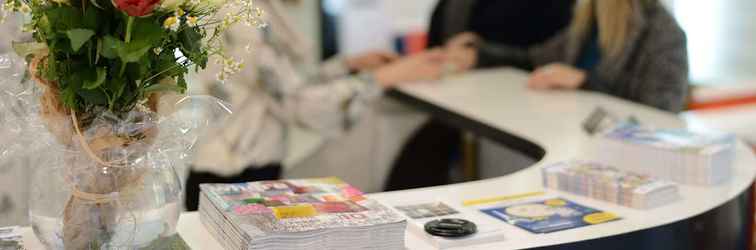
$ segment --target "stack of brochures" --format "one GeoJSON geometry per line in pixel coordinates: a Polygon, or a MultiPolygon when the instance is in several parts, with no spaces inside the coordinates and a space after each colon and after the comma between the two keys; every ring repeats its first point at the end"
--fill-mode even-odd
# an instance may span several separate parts
{"type": "Polygon", "coordinates": [[[466,247],[478,244],[482,244],[494,242],[498,242],[506,240],[505,233],[499,222],[482,214],[477,210],[454,205],[450,202],[436,201],[425,202],[419,201],[404,204],[393,207],[408,219],[409,223],[408,231],[421,238],[438,249],[443,249],[457,247],[466,247]],[[469,221],[475,224],[477,229],[476,233],[463,237],[445,237],[435,236],[426,232],[425,227],[426,223],[440,219],[461,219],[469,221]]]}
{"type": "Polygon", "coordinates": [[[202,184],[199,211],[201,221],[212,235],[227,249],[274,249],[278,250],[297,249],[405,249],[404,243],[406,220],[393,210],[365,197],[361,191],[335,178],[271,181],[234,184],[202,184]]]}
{"type": "Polygon", "coordinates": [[[644,175],[636,174],[598,163],[581,161],[571,161],[556,164],[543,168],[543,179],[545,187],[609,202],[638,209],[649,209],[665,205],[680,199],[679,191],[677,184],[644,175]]]}
{"type": "Polygon", "coordinates": [[[735,156],[735,136],[727,134],[707,134],[695,133],[685,130],[657,129],[649,129],[635,124],[621,123],[616,126],[598,135],[596,140],[592,143],[590,155],[591,159],[639,174],[648,175],[684,184],[701,185],[715,185],[728,180],[735,156]]]}

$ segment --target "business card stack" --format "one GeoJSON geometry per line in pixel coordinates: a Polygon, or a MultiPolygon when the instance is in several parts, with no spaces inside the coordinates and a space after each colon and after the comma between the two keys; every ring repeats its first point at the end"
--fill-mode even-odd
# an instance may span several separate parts
{"type": "Polygon", "coordinates": [[[406,222],[399,214],[373,200],[364,197],[362,192],[336,178],[273,181],[233,184],[211,184],[201,185],[201,191],[199,214],[202,222],[211,234],[227,249],[274,249],[278,250],[297,249],[404,249],[406,222]]]}
{"type": "Polygon", "coordinates": [[[648,175],[684,184],[697,185],[715,185],[727,181],[732,171],[732,166],[735,156],[735,136],[728,134],[705,134],[695,133],[685,130],[657,129],[650,129],[628,123],[621,123],[616,126],[597,136],[592,146],[591,159],[639,174],[648,175]]]}
{"type": "Polygon", "coordinates": [[[454,205],[452,202],[432,201],[415,201],[393,207],[401,214],[407,217],[408,225],[408,231],[413,234],[424,240],[438,249],[459,248],[494,242],[500,242],[506,240],[506,236],[499,221],[488,217],[476,210],[454,205]],[[435,236],[428,233],[425,228],[426,223],[441,219],[461,219],[469,221],[476,225],[476,232],[471,235],[463,237],[445,237],[435,236]]]}
{"type": "Polygon", "coordinates": [[[636,174],[598,163],[582,161],[570,161],[556,164],[543,168],[543,181],[545,187],[609,202],[637,209],[649,209],[665,205],[675,201],[680,198],[677,184],[644,175],[636,174]]]}

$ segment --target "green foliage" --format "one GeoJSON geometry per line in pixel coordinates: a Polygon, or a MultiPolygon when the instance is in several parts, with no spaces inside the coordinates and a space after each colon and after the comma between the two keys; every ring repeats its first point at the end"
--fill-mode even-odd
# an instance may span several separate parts
{"type": "Polygon", "coordinates": [[[78,52],[81,47],[94,35],[94,31],[86,29],[71,29],[66,32],[71,44],[71,48],[72,48],[74,52],[78,52]]]}
{"type": "Polygon", "coordinates": [[[132,23],[130,41],[126,41],[129,17],[117,9],[107,0],[90,0],[88,1],[72,1],[70,5],[62,4],[47,4],[43,1],[31,1],[32,17],[31,25],[36,43],[13,44],[19,55],[39,54],[46,49],[48,56],[47,64],[40,66],[41,75],[49,80],[55,81],[61,90],[61,100],[66,107],[82,112],[97,110],[96,107],[104,107],[116,113],[126,113],[155,92],[171,91],[183,93],[187,87],[185,76],[191,67],[206,68],[210,49],[201,42],[207,38],[203,27],[195,26],[190,28],[186,22],[181,22],[180,28],[173,30],[162,25],[173,13],[157,11],[149,16],[135,18],[132,23]],[[180,51],[184,58],[176,57],[176,51],[180,51]]]}
{"type": "Polygon", "coordinates": [[[181,237],[177,234],[170,237],[161,237],[155,240],[148,246],[140,249],[141,250],[189,250],[191,249],[181,237]]]}
{"type": "Polygon", "coordinates": [[[84,79],[84,83],[83,88],[86,89],[90,90],[95,89],[101,86],[105,81],[107,76],[107,72],[106,68],[102,67],[98,68],[97,67],[95,74],[92,74],[92,72],[87,72],[90,74],[87,74],[88,77],[84,79]]]}

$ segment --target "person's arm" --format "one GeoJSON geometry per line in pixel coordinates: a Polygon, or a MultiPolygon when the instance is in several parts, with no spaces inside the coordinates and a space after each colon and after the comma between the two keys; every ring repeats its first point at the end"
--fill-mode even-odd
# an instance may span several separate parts
{"type": "Polygon", "coordinates": [[[321,64],[316,76],[313,77],[323,80],[330,80],[335,79],[346,76],[351,72],[344,57],[340,55],[336,55],[321,64]]]}
{"type": "Polygon", "coordinates": [[[531,58],[529,57],[528,50],[526,49],[501,44],[493,43],[489,41],[480,41],[478,45],[477,56],[477,61],[476,68],[487,68],[501,66],[512,66],[525,69],[533,69],[533,64],[531,58]]]}
{"type": "Polygon", "coordinates": [[[399,84],[438,78],[443,74],[443,67],[437,62],[442,55],[441,51],[430,51],[401,59],[395,62],[372,71],[328,81],[316,79],[301,85],[292,91],[283,98],[280,112],[275,112],[283,116],[290,122],[315,131],[327,136],[336,136],[341,134],[352,126],[372,103],[381,96],[385,89],[390,89],[399,84]]]}
{"type": "Polygon", "coordinates": [[[322,81],[329,81],[344,77],[348,75],[366,71],[371,71],[391,63],[399,59],[399,55],[391,51],[383,50],[374,50],[357,55],[348,57],[340,56],[335,56],[321,64],[320,69],[314,77],[322,81]]]}
{"type": "Polygon", "coordinates": [[[526,49],[517,47],[494,43],[489,41],[479,41],[478,45],[477,68],[483,68],[501,66],[513,66],[525,69],[531,69],[551,63],[555,62],[564,61],[565,50],[567,42],[567,31],[565,30],[543,43],[526,49]]]}
{"type": "Polygon", "coordinates": [[[384,88],[374,81],[369,73],[356,76],[347,77],[324,83],[305,86],[299,89],[285,100],[283,108],[287,109],[288,119],[298,126],[312,130],[327,137],[332,137],[340,135],[351,128],[368,107],[372,103],[382,95],[384,88]]]}
{"type": "Polygon", "coordinates": [[[689,85],[688,75],[689,71],[688,65],[687,42],[685,33],[671,16],[662,12],[659,17],[649,24],[648,36],[644,43],[644,57],[648,59],[640,61],[641,70],[637,73],[639,84],[636,94],[632,98],[639,102],[672,112],[680,112],[685,108],[687,92],[689,85]]]}
{"type": "Polygon", "coordinates": [[[609,87],[610,85],[595,72],[591,71],[592,72],[587,72],[586,79],[582,86],[579,88],[586,90],[604,93],[611,94],[613,90],[609,87]]]}

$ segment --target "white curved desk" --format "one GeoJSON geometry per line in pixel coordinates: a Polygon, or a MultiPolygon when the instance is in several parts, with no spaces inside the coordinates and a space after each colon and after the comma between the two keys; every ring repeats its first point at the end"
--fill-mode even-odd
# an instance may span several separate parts
{"type": "MultiPolygon", "coordinates": [[[[602,107],[621,116],[634,115],[644,124],[659,127],[685,127],[685,123],[675,115],[598,93],[565,91],[553,92],[535,92],[525,88],[526,74],[516,70],[495,70],[474,73],[460,78],[450,79],[438,85],[419,85],[402,88],[402,93],[492,127],[536,144],[544,149],[545,155],[536,165],[507,176],[453,185],[412,190],[375,194],[370,196],[388,204],[412,200],[426,200],[433,197],[460,202],[471,199],[530,192],[543,190],[540,167],[548,164],[579,157],[581,144],[590,138],[582,130],[581,124],[596,107],[602,107]]],[[[750,187],[756,175],[756,159],[750,149],[743,144],[739,143],[732,177],[726,184],[712,187],[700,187],[681,185],[682,200],[653,210],[636,210],[600,201],[550,190],[546,192],[556,194],[586,205],[610,211],[624,218],[620,221],[548,234],[532,234],[511,226],[506,226],[507,240],[500,243],[468,247],[464,249],[523,249],[563,244],[612,236],[661,226],[693,217],[714,209],[737,197],[750,187]]],[[[430,248],[411,234],[408,238],[408,249],[430,248]]]]}
{"type": "MultiPolygon", "coordinates": [[[[472,73],[462,77],[448,79],[439,84],[429,85],[415,85],[401,88],[401,93],[433,106],[492,129],[521,138],[539,146],[546,154],[536,165],[507,176],[453,185],[394,192],[371,194],[370,197],[389,204],[414,200],[426,200],[436,198],[460,203],[464,200],[530,192],[542,190],[540,168],[547,164],[578,157],[580,146],[588,137],[581,128],[582,122],[598,105],[620,115],[634,115],[644,124],[660,127],[685,127],[684,122],[677,116],[601,94],[569,91],[559,92],[535,92],[525,88],[526,73],[506,69],[472,73]]],[[[531,234],[515,227],[502,223],[508,239],[503,242],[467,247],[463,249],[523,249],[572,243],[620,235],[653,228],[688,219],[712,210],[738,197],[750,187],[756,175],[756,160],[749,148],[739,142],[732,178],[727,183],[712,187],[698,187],[681,185],[682,200],[653,210],[636,210],[600,201],[550,190],[546,190],[582,204],[616,213],[624,219],[614,222],[547,234],[531,234]]],[[[209,235],[200,222],[196,213],[188,213],[181,216],[178,231],[193,249],[221,249],[220,245],[209,235]]],[[[407,233],[407,249],[433,249],[430,245],[412,235],[407,233]]],[[[38,244],[27,228],[27,245],[34,249],[38,244]]]]}

